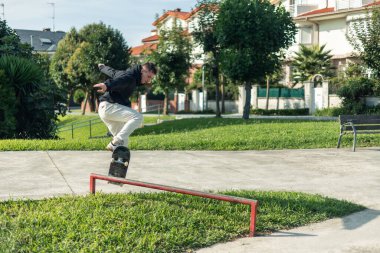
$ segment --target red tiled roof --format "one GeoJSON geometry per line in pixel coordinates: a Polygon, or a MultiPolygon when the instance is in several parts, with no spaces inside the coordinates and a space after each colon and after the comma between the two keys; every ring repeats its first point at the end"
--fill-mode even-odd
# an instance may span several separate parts
{"type": "Polygon", "coordinates": [[[334,7],[329,7],[331,8],[327,8],[319,9],[311,11],[298,15],[297,17],[309,16],[310,15],[322,14],[327,13],[334,12],[334,7]]]}
{"type": "Polygon", "coordinates": [[[157,44],[142,44],[144,45],[137,46],[132,48],[131,51],[131,55],[136,56],[140,55],[145,52],[148,53],[148,54],[157,49],[157,44]]]}
{"type": "Polygon", "coordinates": [[[160,22],[169,16],[172,16],[180,19],[185,20],[188,18],[190,13],[188,12],[183,12],[175,10],[173,11],[168,11],[160,17],[155,21],[151,24],[154,26],[155,26],[160,22]]]}
{"type": "MultiPolygon", "coordinates": [[[[194,15],[202,9],[206,7],[205,6],[204,4],[202,5],[198,7],[197,7],[191,11],[188,15],[187,19],[188,19],[194,15]]],[[[214,5],[208,6],[210,7],[209,9],[213,11],[218,11],[219,7],[217,4],[212,4],[214,5]]]]}
{"type": "Polygon", "coordinates": [[[143,43],[148,42],[157,41],[159,38],[159,36],[157,35],[153,35],[149,37],[143,39],[142,42],[145,42],[143,43]]]}

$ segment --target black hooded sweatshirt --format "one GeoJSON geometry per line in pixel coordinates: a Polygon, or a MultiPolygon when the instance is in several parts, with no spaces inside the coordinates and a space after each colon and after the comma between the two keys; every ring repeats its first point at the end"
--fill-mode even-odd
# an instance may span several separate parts
{"type": "Polygon", "coordinates": [[[130,107],[131,107],[130,97],[136,88],[141,85],[141,65],[136,65],[136,66],[129,68],[125,71],[121,71],[115,70],[107,66],[103,66],[99,68],[101,72],[111,77],[111,79],[109,79],[104,82],[107,87],[107,91],[100,97],[100,101],[106,101],[112,103],[116,103],[130,107]]]}

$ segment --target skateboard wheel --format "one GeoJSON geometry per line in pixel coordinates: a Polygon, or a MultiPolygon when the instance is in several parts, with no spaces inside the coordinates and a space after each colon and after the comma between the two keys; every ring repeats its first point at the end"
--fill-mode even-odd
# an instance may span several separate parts
{"type": "Polygon", "coordinates": [[[127,161],[123,164],[127,167],[129,164],[129,162],[127,161]]]}

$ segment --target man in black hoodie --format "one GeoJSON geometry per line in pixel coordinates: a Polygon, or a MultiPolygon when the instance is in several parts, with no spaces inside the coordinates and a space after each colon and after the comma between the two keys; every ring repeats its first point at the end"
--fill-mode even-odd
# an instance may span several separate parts
{"type": "Polygon", "coordinates": [[[124,146],[128,147],[128,138],[131,133],[142,124],[143,116],[139,113],[131,108],[130,96],[138,86],[144,85],[149,88],[151,85],[151,81],[157,72],[156,66],[152,63],[149,62],[142,65],[137,65],[124,71],[115,70],[103,64],[99,64],[98,66],[101,72],[112,78],[102,83],[95,84],[93,87],[99,89],[97,92],[104,93],[100,98],[100,102],[98,112],[100,117],[114,137],[112,141],[107,145],[106,149],[112,151],[118,146],[124,146]]]}

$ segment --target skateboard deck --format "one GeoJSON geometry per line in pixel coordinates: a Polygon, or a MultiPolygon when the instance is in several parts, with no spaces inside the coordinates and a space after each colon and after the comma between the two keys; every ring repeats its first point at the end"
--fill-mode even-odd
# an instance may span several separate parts
{"type": "MultiPolygon", "coordinates": [[[[130,150],[126,147],[122,146],[118,146],[113,152],[108,174],[109,176],[116,177],[125,178],[127,173],[128,168],[130,159],[130,150]]],[[[119,185],[121,185],[118,183],[114,183],[119,185]]]]}

